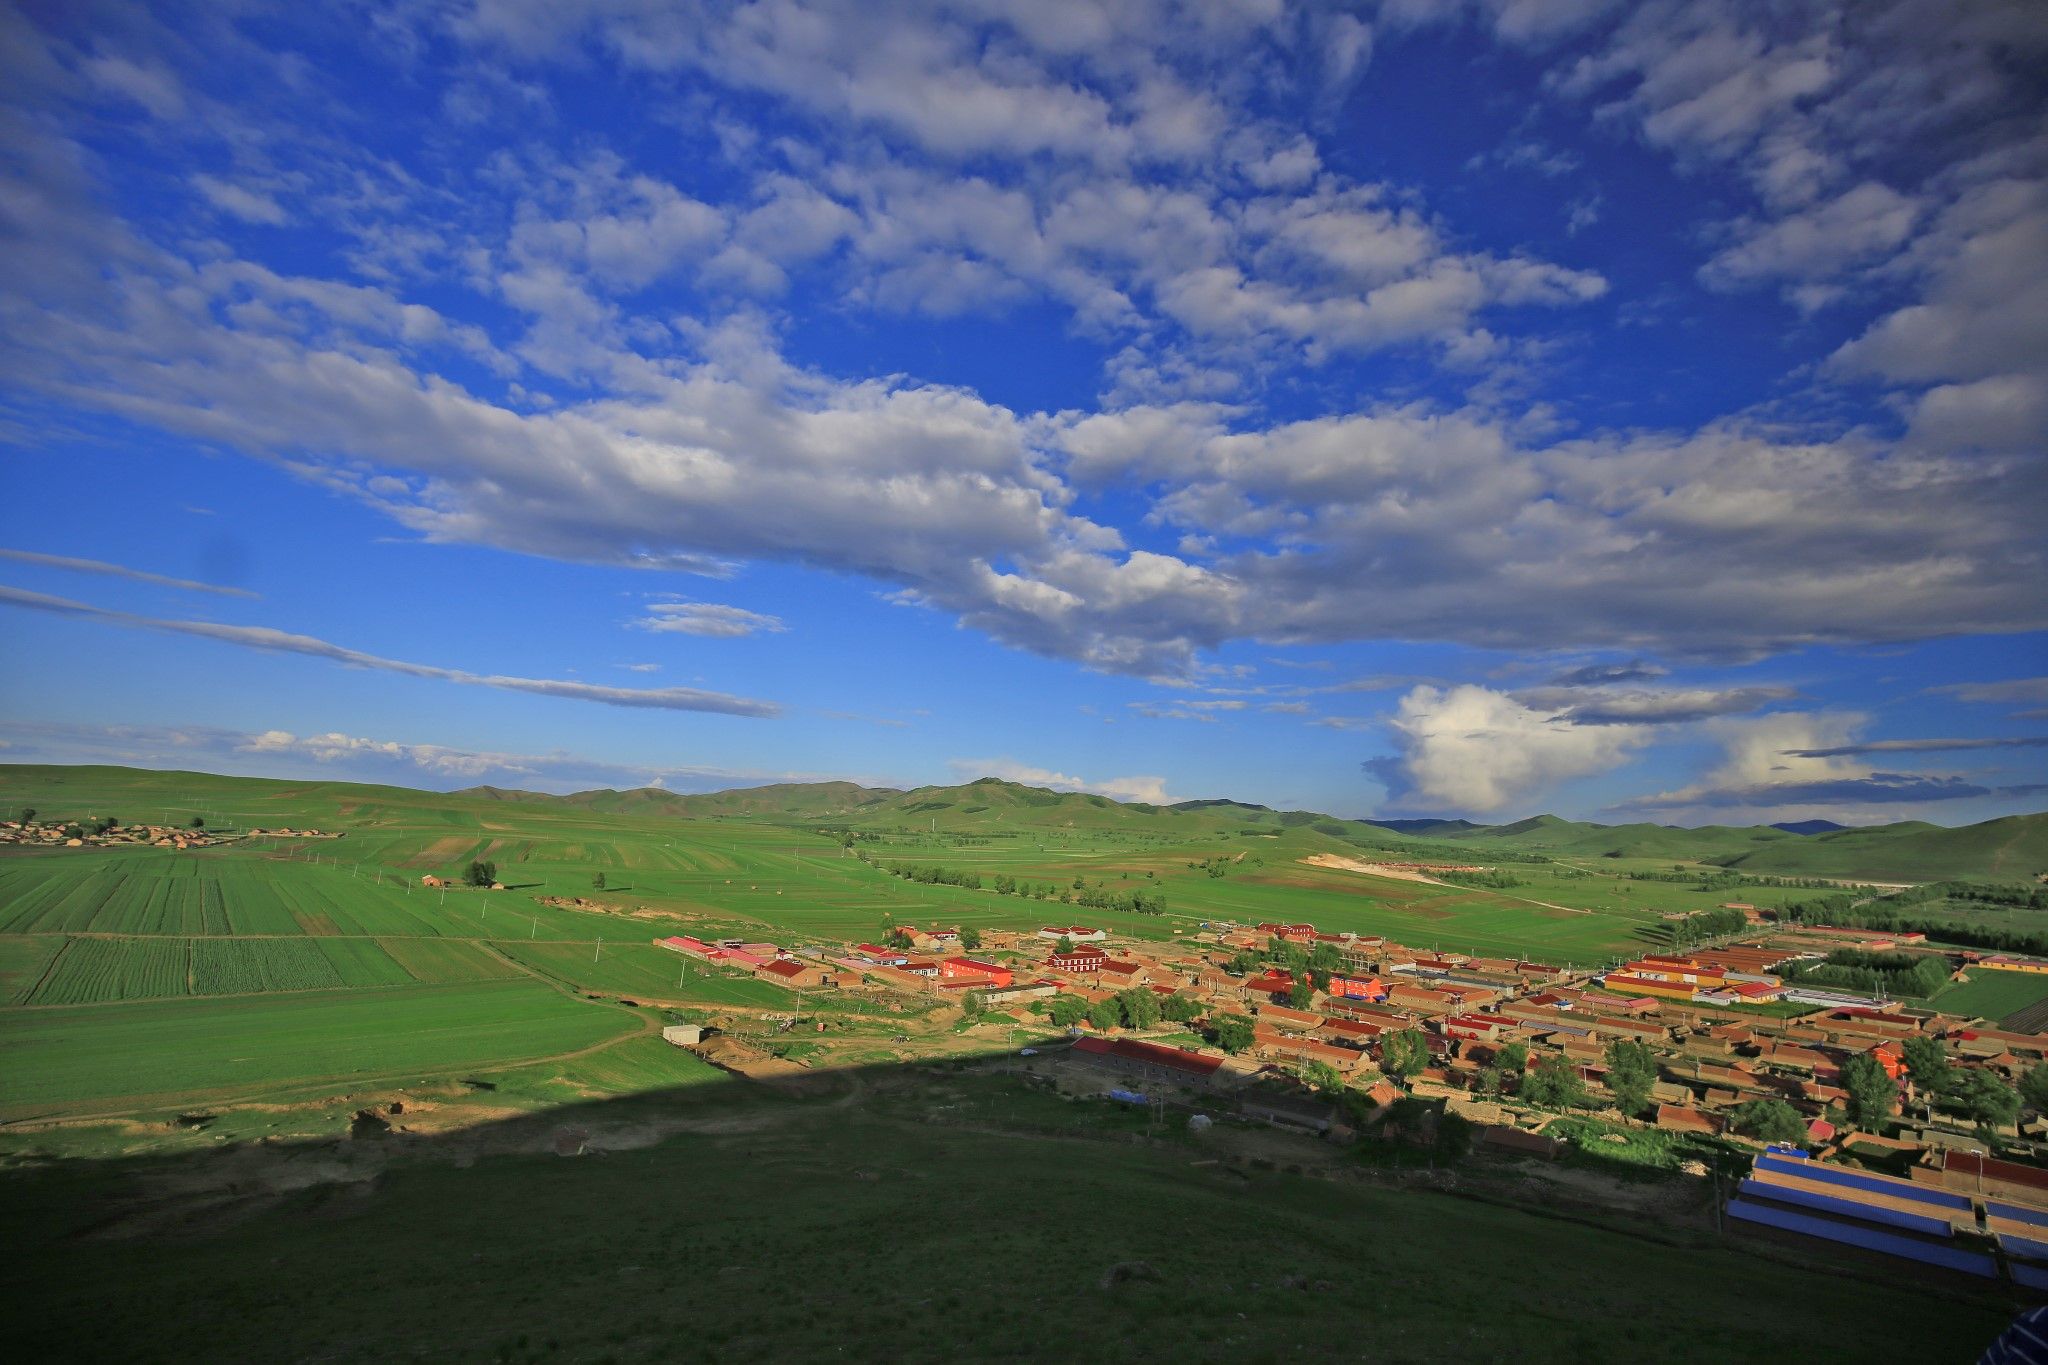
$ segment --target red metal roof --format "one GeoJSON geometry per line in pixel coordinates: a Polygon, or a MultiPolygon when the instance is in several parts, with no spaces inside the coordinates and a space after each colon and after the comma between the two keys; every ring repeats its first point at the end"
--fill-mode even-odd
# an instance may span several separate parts
{"type": "Polygon", "coordinates": [[[1173,1047],[1127,1039],[1110,1039],[1088,1037],[1077,1040],[1072,1046],[1074,1050],[1092,1054],[1111,1055],[1134,1061],[1163,1066],[1187,1072],[1193,1075],[1208,1076],[1221,1067],[1221,1060],[1173,1047]]]}

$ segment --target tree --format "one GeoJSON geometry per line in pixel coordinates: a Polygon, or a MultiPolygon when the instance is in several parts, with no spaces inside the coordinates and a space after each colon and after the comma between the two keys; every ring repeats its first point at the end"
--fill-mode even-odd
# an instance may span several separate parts
{"type": "Polygon", "coordinates": [[[1312,1003],[1313,995],[1312,987],[1306,982],[1298,980],[1289,985],[1287,996],[1288,1003],[1293,1009],[1304,1010],[1312,1003]]]}
{"type": "Polygon", "coordinates": [[[979,992],[969,991],[962,996],[962,1008],[965,1015],[971,1018],[977,1018],[986,1011],[985,997],[979,992]]]}
{"type": "Polygon", "coordinates": [[[2048,1063],[2038,1063],[2023,1074],[2020,1084],[2020,1092],[2027,1105],[2038,1112],[2048,1112],[2048,1063]]]}
{"type": "Polygon", "coordinates": [[[1161,998],[1159,1004],[1161,1016],[1168,1021],[1179,1023],[1188,1023],[1199,1017],[1202,1011],[1200,1003],[1190,996],[1175,993],[1161,998]]]}
{"type": "Polygon", "coordinates": [[[914,941],[910,931],[900,926],[891,929],[885,940],[885,945],[895,949],[907,950],[914,947],[914,941]]]}
{"type": "Polygon", "coordinates": [[[601,871],[594,874],[592,878],[592,886],[594,890],[602,891],[606,889],[606,878],[604,873],[601,871]]]}
{"type": "Polygon", "coordinates": [[[1987,1069],[1973,1068],[1963,1074],[1953,1090],[1953,1100],[1958,1107],[1981,1127],[1994,1129],[2012,1123],[2020,1108],[2020,1094],[1987,1069]]]}
{"type": "Polygon", "coordinates": [[[487,861],[473,860],[468,866],[466,873],[466,882],[473,887],[488,887],[497,880],[495,864],[487,861]]]}
{"type": "Polygon", "coordinates": [[[1507,1090],[1511,1081],[1517,1082],[1526,1069],[1528,1052],[1525,1045],[1511,1042],[1495,1050],[1491,1063],[1481,1071],[1479,1079],[1482,1092],[1488,1095],[1499,1095],[1507,1090]]]}
{"type": "Polygon", "coordinates": [[[23,806],[19,813],[18,822],[25,825],[34,821],[37,811],[33,806],[23,806]]]}
{"type": "Polygon", "coordinates": [[[1243,1052],[1253,1044],[1254,1028],[1251,1020],[1246,1015],[1224,1014],[1213,1018],[1210,1027],[1211,1042],[1233,1054],[1243,1052]]]}
{"type": "Polygon", "coordinates": [[[1553,1056],[1545,1059],[1523,1078],[1519,1092],[1521,1098],[1539,1107],[1563,1110],[1582,1106],[1586,1099],[1586,1087],[1576,1067],[1565,1057],[1553,1056]]]}
{"type": "Polygon", "coordinates": [[[1785,1101],[1773,1098],[1765,1098],[1745,1102],[1735,1107],[1732,1114],[1735,1130],[1768,1143],[1793,1143],[1801,1141],[1807,1134],[1806,1123],[1802,1116],[1785,1101]]]}
{"type": "Polygon", "coordinates": [[[1334,1093],[1344,1088],[1343,1077],[1330,1065],[1321,1061],[1311,1060],[1303,1065],[1300,1078],[1314,1090],[1321,1093],[1334,1093]]]}
{"type": "Polygon", "coordinates": [[[1453,1161],[1469,1155],[1474,1138],[1475,1125],[1462,1115],[1446,1109],[1437,1114],[1433,1144],[1439,1156],[1453,1161]]]}
{"type": "Polygon", "coordinates": [[[1090,1025],[1096,1029],[1105,1031],[1119,1026],[1123,1018],[1121,1006],[1116,997],[1110,996],[1089,1004],[1086,1017],[1090,1025]]]}
{"type": "Polygon", "coordinates": [[[1134,1029],[1143,1029],[1152,1027],[1158,1023],[1160,1015],[1158,999],[1148,987],[1138,986],[1119,993],[1116,998],[1124,1023],[1134,1029]]]}
{"type": "Polygon", "coordinates": [[[1308,961],[1309,967],[1326,974],[1340,971],[1343,967],[1342,955],[1333,943],[1319,941],[1311,951],[1308,961]]]}
{"type": "Polygon", "coordinates": [[[1071,954],[1074,950],[1074,945],[1072,939],[1063,933],[1055,944],[1056,951],[1062,954],[1071,954]]]}
{"type": "Polygon", "coordinates": [[[189,822],[189,826],[194,829],[203,829],[205,825],[204,817],[199,815],[194,815],[189,822]]]}
{"type": "Polygon", "coordinates": [[[1628,1116],[1638,1115],[1648,1107],[1657,1075],[1656,1055],[1641,1041],[1624,1039],[1611,1043],[1604,1054],[1607,1067],[1606,1084],[1618,1107],[1628,1116]]]}
{"type": "Polygon", "coordinates": [[[971,926],[967,926],[960,929],[960,938],[963,949],[970,951],[977,950],[982,946],[982,936],[979,930],[971,926]]]}
{"type": "Polygon", "coordinates": [[[1405,1081],[1426,1067],[1429,1060],[1429,1053],[1425,1037],[1419,1030],[1409,1029],[1384,1036],[1381,1040],[1380,1066],[1383,1073],[1399,1081],[1405,1081]]]}
{"type": "Polygon", "coordinates": [[[1842,1086],[1848,1093],[1848,1110],[1853,1121],[1861,1128],[1876,1131],[1893,1112],[1897,1097],[1896,1085],[1876,1058],[1866,1053],[1851,1057],[1841,1068],[1842,1086]]]}
{"type": "Polygon", "coordinates": [[[1923,1035],[1909,1038],[1905,1041],[1903,1052],[1905,1065],[1915,1085],[1927,1096],[1939,1095],[1947,1089],[1953,1077],[1953,1069],[1948,1059],[1945,1045],[1941,1040],[1923,1035]]]}
{"type": "Polygon", "coordinates": [[[1061,995],[1050,1000],[1047,1011],[1048,1017],[1055,1026],[1064,1029],[1071,1028],[1088,1014],[1088,1002],[1079,996],[1061,995]]]}

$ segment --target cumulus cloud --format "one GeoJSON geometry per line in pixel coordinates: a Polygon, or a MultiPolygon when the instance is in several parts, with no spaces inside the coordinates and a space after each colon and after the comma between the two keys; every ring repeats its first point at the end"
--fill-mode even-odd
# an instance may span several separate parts
{"type": "Polygon", "coordinates": [[[949,760],[948,765],[958,781],[967,782],[986,777],[1057,790],[1106,796],[1119,801],[1170,805],[1178,799],[1167,793],[1167,778],[1156,776],[1133,776],[1091,780],[1002,758],[949,760]]]}
{"type": "Polygon", "coordinates": [[[740,638],[759,633],[779,633],[788,629],[780,618],[734,606],[690,601],[665,601],[648,604],[646,616],[629,624],[634,628],[659,633],[677,633],[716,638],[740,638]]]}
{"type": "MultiPolygon", "coordinates": [[[[1889,74],[1957,128],[2006,88],[1984,51],[2039,40],[1976,3],[1925,68],[1964,61],[1955,97],[1909,61],[1934,12],[1904,6],[1872,54],[1858,25],[1697,4],[1439,7],[1541,53],[1562,32],[1585,32],[1589,55],[1550,83],[1674,154],[1753,169],[1758,201],[1720,241],[1728,281],[1814,282],[1839,229],[1869,244],[1858,268],[1922,297],[1882,314],[1832,360],[1831,380],[1897,386],[1909,433],[1732,417],[1698,429],[1582,431],[1456,401],[1378,401],[1293,421],[1269,415],[1261,366],[1389,347],[1424,356],[1486,350],[1512,310],[1573,307],[1603,294],[1604,278],[1516,247],[1476,247],[1407,186],[1364,182],[1320,164],[1265,75],[1303,57],[1339,85],[1369,55],[1374,29],[1253,6],[935,4],[919,14],[844,2],[668,11],[498,0],[426,19],[468,52],[512,53],[539,74],[566,57],[685,77],[796,112],[774,144],[727,128],[732,187],[674,181],[602,148],[506,153],[457,186],[350,157],[324,211],[354,236],[358,283],[275,269],[164,224],[120,219],[87,151],[43,117],[15,124],[0,362],[24,389],[272,461],[373,506],[421,537],[589,562],[721,574],[754,560],[862,576],[1011,645],[1139,676],[1190,676],[1202,652],[1237,639],[1301,645],[1376,638],[1750,657],[1793,646],[2039,628],[2040,422],[2048,407],[2039,369],[2038,170],[2022,151],[1972,140],[1951,181],[1892,185],[1840,149],[1875,137],[1874,92],[1889,74]],[[1050,300],[1109,354],[1116,405],[1092,412],[1021,412],[967,388],[874,371],[847,378],[793,360],[754,303],[804,281],[831,307],[864,310],[1050,300]],[[687,280],[703,292],[675,305],[654,290],[687,280]],[[1104,506],[1145,525],[1127,538],[1104,506]]],[[[97,86],[173,114],[183,97],[136,61],[91,67],[97,86]]]]}
{"type": "Polygon", "coordinates": [[[0,547],[0,559],[61,570],[118,577],[138,582],[190,591],[244,598],[256,598],[259,594],[240,588],[162,575],[104,561],[0,547]]]}
{"type": "MultiPolygon", "coordinates": [[[[1734,811],[1791,815],[1822,815],[1872,805],[1898,806],[1993,797],[2018,798],[2048,790],[2048,784],[1994,785],[1961,774],[1883,772],[1857,760],[1864,754],[1918,751],[1938,747],[1924,742],[1856,743],[1854,733],[1865,721],[1860,715],[1829,712],[1802,712],[1720,722],[1716,731],[1723,744],[1723,760],[1697,783],[1630,800],[1625,809],[1701,814],[1734,811]]],[[[1940,748],[1977,748],[1969,742],[1942,742],[1940,748]]]]}
{"type": "Polygon", "coordinates": [[[99,607],[53,596],[0,586],[0,604],[98,622],[106,625],[200,638],[260,651],[304,655],[352,667],[396,673],[406,676],[637,709],[707,711],[764,718],[781,714],[775,703],[690,688],[626,689],[579,682],[487,674],[385,658],[304,635],[263,627],[155,618],[99,607]]]}
{"type": "Polygon", "coordinates": [[[1370,769],[1389,786],[1390,797],[1428,808],[1490,813],[1563,781],[1610,770],[1624,761],[1646,738],[1640,731],[1619,727],[1574,725],[1554,714],[1527,707],[1506,694],[1473,684],[1444,688],[1419,686],[1405,695],[1387,725],[1400,752],[1397,762],[1379,761],[1370,769]]]}

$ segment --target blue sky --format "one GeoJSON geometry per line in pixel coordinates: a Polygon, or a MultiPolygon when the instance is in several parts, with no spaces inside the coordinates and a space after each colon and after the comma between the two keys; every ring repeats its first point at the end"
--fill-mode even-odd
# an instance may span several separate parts
{"type": "Polygon", "coordinates": [[[0,332],[0,758],[542,789],[839,777],[900,786],[996,775],[1137,799],[1233,798],[1352,814],[1563,815],[1676,822],[1974,820],[2048,805],[2048,603],[2041,588],[2048,408],[2048,33],[2024,3],[1745,4],[1391,0],[1381,4],[782,0],[680,7],[637,0],[365,1],[345,6],[34,4],[0,18],[0,332]]]}

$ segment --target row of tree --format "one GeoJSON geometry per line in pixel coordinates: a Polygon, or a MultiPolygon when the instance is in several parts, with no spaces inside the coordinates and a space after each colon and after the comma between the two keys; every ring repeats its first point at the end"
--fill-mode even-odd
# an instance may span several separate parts
{"type": "Polygon", "coordinates": [[[1940,955],[1871,951],[1844,947],[1830,952],[1823,962],[1792,962],[1779,969],[1785,979],[1799,983],[1837,987],[1870,993],[1923,997],[1932,995],[1946,985],[1949,975],[1948,959],[1940,955]]]}
{"type": "MultiPolygon", "coordinates": [[[[1091,1002],[1076,996],[1060,994],[1046,1003],[1046,1011],[1052,1023],[1059,1028],[1070,1028],[1084,1021],[1097,1031],[1116,1028],[1147,1029],[1157,1026],[1161,1021],[1187,1023],[1200,1016],[1201,1007],[1191,998],[1176,994],[1163,997],[1141,985],[1091,1002]]],[[[1247,1019],[1245,1045],[1249,1046],[1249,1023],[1247,1019]]]]}
{"type": "Polygon", "coordinates": [[[1004,874],[994,874],[987,882],[979,872],[950,869],[937,865],[922,865],[894,862],[880,865],[892,876],[923,884],[950,885],[969,890],[992,890],[996,893],[1136,914],[1162,915],[1167,905],[1163,893],[1157,890],[1112,891],[1101,885],[1090,886],[1078,876],[1070,887],[1063,889],[1049,883],[1032,883],[1004,874]]]}
{"type": "Polygon", "coordinates": [[[1670,939],[1675,948],[1688,948],[1724,935],[1739,933],[1747,927],[1747,919],[1742,911],[1723,908],[1716,908],[1688,914],[1670,923],[1670,939]]]}
{"type": "Polygon", "coordinates": [[[1456,869],[1435,869],[1429,875],[1445,882],[1466,887],[1502,890],[1524,885],[1523,879],[1498,869],[1479,871],[1468,871],[1456,869]]]}

